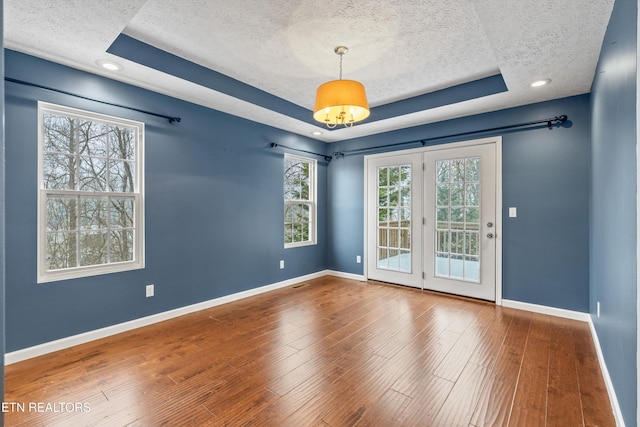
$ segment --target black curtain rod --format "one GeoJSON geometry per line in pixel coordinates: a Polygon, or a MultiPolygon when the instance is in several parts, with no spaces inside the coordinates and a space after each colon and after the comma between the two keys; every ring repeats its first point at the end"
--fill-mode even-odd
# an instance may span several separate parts
{"type": "Polygon", "coordinates": [[[568,119],[568,115],[562,115],[551,118],[535,121],[498,127],[446,135],[430,138],[410,141],[390,144],[373,147],[341,151],[332,153],[336,158],[340,157],[344,157],[345,154],[352,154],[392,147],[416,143],[420,142],[423,146],[428,142],[444,139],[470,135],[474,134],[490,132],[503,130],[512,129],[541,124],[546,124],[549,129],[554,125],[566,122],[568,119]]]}
{"type": "Polygon", "coordinates": [[[130,110],[167,119],[169,123],[180,122],[182,118],[178,117],[174,117],[152,112],[132,107],[126,106],[119,104],[108,102],[87,97],[62,90],[49,87],[8,77],[5,77],[5,81],[28,86],[34,87],[59,93],[72,96],[83,99],[104,104],[106,105],[113,106],[130,110]]]}
{"type": "Polygon", "coordinates": [[[270,146],[271,148],[280,147],[291,150],[305,153],[323,157],[328,163],[332,160],[332,156],[327,156],[329,155],[314,152],[296,148],[290,147],[283,145],[275,143],[271,143],[270,146]]]}

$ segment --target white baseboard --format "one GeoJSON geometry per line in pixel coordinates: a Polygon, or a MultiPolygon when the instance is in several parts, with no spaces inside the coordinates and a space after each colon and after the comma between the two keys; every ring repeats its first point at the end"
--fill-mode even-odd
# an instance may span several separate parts
{"type": "Polygon", "coordinates": [[[625,425],[615,391],[604,359],[597,334],[590,313],[579,312],[551,307],[509,300],[502,300],[502,306],[512,308],[571,319],[587,322],[589,325],[591,333],[596,350],[599,363],[607,389],[611,404],[616,421],[617,427],[624,427],[625,425]]]}
{"type": "Polygon", "coordinates": [[[528,303],[504,299],[502,301],[502,306],[527,311],[533,312],[580,321],[589,322],[591,318],[589,313],[573,311],[564,309],[528,303]]]}
{"type": "MultiPolygon", "coordinates": [[[[184,315],[256,295],[294,285],[298,283],[329,275],[344,278],[361,281],[365,280],[364,276],[355,274],[329,270],[324,270],[318,272],[259,287],[187,306],[99,329],[49,342],[5,354],[5,365],[11,364],[56,351],[85,343],[184,315]]],[[[545,306],[503,299],[502,306],[517,309],[582,321],[588,322],[592,335],[601,369],[610,399],[617,425],[621,427],[625,426],[614,388],[602,353],[596,331],[589,313],[585,313],[545,306]]]]}
{"type": "Polygon", "coordinates": [[[620,427],[625,427],[625,424],[615,391],[608,371],[600,345],[597,333],[591,317],[590,315],[588,321],[596,350],[598,359],[606,386],[610,399],[617,426],[620,427]]]}
{"type": "Polygon", "coordinates": [[[341,273],[325,270],[318,272],[298,277],[221,297],[163,312],[126,322],[87,332],[30,347],[5,354],[4,363],[7,365],[95,340],[103,338],[191,313],[238,300],[289,286],[305,281],[329,275],[344,277],[347,273],[341,273]]]}
{"type": "Polygon", "coordinates": [[[360,281],[365,281],[364,275],[358,275],[356,274],[337,271],[331,270],[326,270],[327,275],[329,275],[342,278],[355,280],[360,281]]]}

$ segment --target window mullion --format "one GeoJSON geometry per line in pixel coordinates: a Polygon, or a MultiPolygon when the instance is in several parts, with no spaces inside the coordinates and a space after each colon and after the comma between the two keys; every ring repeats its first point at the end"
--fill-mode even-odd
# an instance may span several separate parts
{"type": "Polygon", "coordinates": [[[76,200],[75,207],[76,212],[75,217],[75,224],[76,232],[75,230],[76,238],[76,267],[80,267],[81,263],[80,262],[81,232],[80,219],[80,204],[81,198],[78,194],[75,199],[76,200]]]}
{"type": "Polygon", "coordinates": [[[106,219],[106,231],[105,229],[106,237],[105,235],[106,243],[106,263],[109,265],[111,256],[110,249],[110,242],[111,238],[110,233],[111,228],[110,225],[110,220],[111,214],[110,216],[111,199],[110,195],[103,196],[101,200],[106,200],[106,213],[105,211],[106,219]]]}
{"type": "Polygon", "coordinates": [[[89,191],[83,191],[51,189],[43,189],[42,191],[48,195],[53,196],[74,196],[97,197],[112,196],[130,198],[137,196],[136,194],[132,193],[103,192],[89,191]]]}
{"type": "MultiPolygon", "coordinates": [[[[80,184],[80,168],[81,162],[79,138],[78,120],[72,119],[75,124],[73,131],[73,147],[71,147],[75,158],[74,171],[73,189],[79,192],[81,187],[80,184]]],[[[81,267],[81,242],[80,209],[81,198],[78,194],[75,198],[75,235],[76,267],[81,267]]]]}
{"type": "MultiPolygon", "coordinates": [[[[106,144],[105,151],[106,155],[105,164],[105,184],[104,188],[106,192],[110,193],[111,188],[110,187],[110,143],[109,139],[112,126],[106,124],[105,146],[106,144]]],[[[110,246],[111,240],[111,227],[110,223],[111,217],[110,213],[111,207],[111,198],[109,194],[105,195],[107,200],[106,207],[106,211],[105,213],[107,217],[106,220],[106,248],[107,254],[106,261],[108,265],[111,261],[111,250],[110,246]]]]}

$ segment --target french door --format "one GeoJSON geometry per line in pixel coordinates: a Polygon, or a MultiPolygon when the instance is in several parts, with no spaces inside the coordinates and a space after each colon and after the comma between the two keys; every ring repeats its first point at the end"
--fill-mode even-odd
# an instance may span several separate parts
{"type": "Polygon", "coordinates": [[[416,244],[420,245],[422,229],[422,214],[420,208],[414,208],[422,205],[422,155],[406,154],[369,159],[367,168],[368,232],[367,265],[369,278],[382,281],[422,288],[421,250],[417,250],[416,244]]]}
{"type": "Polygon", "coordinates": [[[496,144],[494,140],[476,144],[457,144],[453,147],[446,145],[396,154],[367,156],[366,160],[367,202],[367,277],[371,279],[494,301],[496,297],[496,244],[499,220],[496,216],[496,144]]]}

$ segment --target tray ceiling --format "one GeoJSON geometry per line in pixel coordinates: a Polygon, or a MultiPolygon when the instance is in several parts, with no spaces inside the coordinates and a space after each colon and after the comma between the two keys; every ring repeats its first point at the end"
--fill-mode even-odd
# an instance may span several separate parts
{"type": "Polygon", "coordinates": [[[614,0],[523,1],[468,0],[348,0],[323,2],[279,0],[260,2],[252,0],[223,1],[127,0],[93,1],[69,0],[5,0],[4,5],[4,41],[7,48],[108,77],[299,134],[331,142],[589,92],[614,0]],[[349,129],[326,130],[311,119],[316,87],[338,77],[338,58],[332,50],[340,44],[350,47],[344,58],[344,77],[364,83],[372,112],[370,119],[349,129]],[[114,74],[101,69],[95,63],[102,58],[119,62],[125,68],[114,74]],[[529,83],[541,78],[552,79],[550,84],[540,88],[530,88],[529,83]],[[319,137],[311,134],[316,130],[323,132],[319,137]]]}

